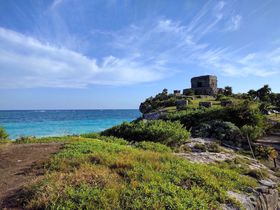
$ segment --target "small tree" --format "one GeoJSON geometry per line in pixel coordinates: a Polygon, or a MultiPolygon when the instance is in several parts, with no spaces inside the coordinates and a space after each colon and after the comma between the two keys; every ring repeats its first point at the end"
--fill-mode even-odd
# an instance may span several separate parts
{"type": "Polygon", "coordinates": [[[168,93],[168,91],[165,87],[162,92],[163,95],[167,95],[168,93]]]}
{"type": "Polygon", "coordinates": [[[260,100],[264,102],[270,102],[270,99],[271,89],[268,85],[264,85],[263,87],[258,90],[257,91],[257,96],[259,99],[260,100]]]}
{"type": "Polygon", "coordinates": [[[184,90],[184,95],[188,96],[192,96],[195,95],[195,92],[191,89],[186,89],[188,90],[184,90]]]}
{"type": "Polygon", "coordinates": [[[256,91],[252,89],[248,91],[248,96],[253,100],[255,100],[257,96],[257,91],[256,91]]]}
{"type": "Polygon", "coordinates": [[[9,136],[5,130],[5,129],[0,127],[0,140],[4,140],[8,139],[8,135],[9,136]]]}
{"type": "Polygon", "coordinates": [[[277,168],[277,164],[276,160],[278,156],[278,153],[274,148],[270,150],[269,153],[269,158],[273,160],[274,164],[274,168],[277,168]]]}
{"type": "Polygon", "coordinates": [[[268,114],[269,110],[269,103],[265,102],[264,102],[262,103],[261,103],[259,107],[260,111],[264,114],[268,114]]]}
{"type": "Polygon", "coordinates": [[[244,125],[241,129],[241,131],[244,137],[247,139],[248,143],[249,146],[252,153],[253,158],[256,159],[254,153],[251,143],[251,141],[257,138],[258,136],[256,132],[255,131],[254,127],[249,125],[244,125]]]}
{"type": "Polygon", "coordinates": [[[224,95],[227,96],[231,96],[232,94],[232,87],[228,86],[227,85],[224,89],[224,95]]]}
{"type": "Polygon", "coordinates": [[[255,140],[261,136],[262,136],[263,132],[263,131],[260,127],[248,125],[244,125],[241,129],[241,131],[244,137],[245,137],[251,141],[255,140]]]}

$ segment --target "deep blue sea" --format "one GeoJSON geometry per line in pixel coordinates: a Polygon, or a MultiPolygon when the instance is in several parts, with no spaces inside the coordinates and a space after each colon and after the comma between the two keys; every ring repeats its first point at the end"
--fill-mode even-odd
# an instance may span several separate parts
{"type": "Polygon", "coordinates": [[[103,130],[119,124],[125,121],[131,121],[141,116],[139,110],[29,110],[27,111],[0,111],[0,127],[4,127],[9,134],[10,138],[14,139],[21,136],[34,136],[38,137],[47,136],[55,136],[77,134],[102,131],[103,130]]]}

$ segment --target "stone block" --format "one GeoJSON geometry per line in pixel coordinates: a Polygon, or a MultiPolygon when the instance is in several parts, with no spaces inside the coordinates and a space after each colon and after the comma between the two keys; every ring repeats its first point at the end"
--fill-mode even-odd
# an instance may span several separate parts
{"type": "Polygon", "coordinates": [[[233,105],[233,101],[221,101],[221,106],[223,106],[224,107],[233,105]]]}
{"type": "Polygon", "coordinates": [[[212,107],[213,103],[212,105],[212,102],[199,102],[199,106],[201,107],[205,107],[208,108],[212,107]]]}

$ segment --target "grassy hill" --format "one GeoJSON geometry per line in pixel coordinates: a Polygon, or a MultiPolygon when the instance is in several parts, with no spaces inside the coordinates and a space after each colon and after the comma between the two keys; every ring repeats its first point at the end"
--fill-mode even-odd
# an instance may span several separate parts
{"type": "MultiPolygon", "coordinates": [[[[227,195],[227,191],[246,193],[250,188],[255,187],[257,182],[254,178],[242,175],[237,170],[222,167],[218,164],[210,165],[192,163],[182,158],[176,156],[169,150],[160,150],[161,152],[153,151],[157,148],[154,144],[150,148],[131,145],[121,139],[112,143],[110,136],[102,140],[79,137],[60,137],[58,138],[48,138],[36,139],[36,143],[43,142],[64,142],[65,146],[60,152],[52,157],[51,160],[44,165],[45,171],[44,177],[36,180],[24,188],[24,192],[21,197],[21,201],[26,208],[35,209],[221,209],[221,204],[228,203],[239,206],[238,202],[227,195]]],[[[26,139],[24,144],[33,143],[34,139],[26,139]]]]}

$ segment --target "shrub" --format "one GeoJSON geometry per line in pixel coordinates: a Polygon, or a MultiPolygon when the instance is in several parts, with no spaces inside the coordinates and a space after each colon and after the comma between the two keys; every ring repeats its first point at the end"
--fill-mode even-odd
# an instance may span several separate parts
{"type": "Polygon", "coordinates": [[[180,152],[187,153],[192,152],[192,148],[188,145],[186,144],[181,145],[178,149],[177,147],[175,150],[175,152],[180,153],[180,152]]]}
{"type": "Polygon", "coordinates": [[[192,132],[192,136],[197,137],[205,138],[210,137],[211,137],[211,133],[210,133],[212,128],[210,124],[206,123],[201,123],[200,125],[194,128],[193,128],[192,132]]]}
{"type": "Polygon", "coordinates": [[[224,94],[225,96],[229,96],[232,95],[232,87],[228,86],[227,85],[224,89],[224,94]]]}
{"type": "Polygon", "coordinates": [[[174,122],[158,120],[153,120],[151,121],[146,121],[132,122],[130,123],[126,122],[120,125],[113,127],[102,132],[101,131],[101,135],[110,136],[114,136],[126,139],[126,140],[139,142],[140,141],[148,141],[157,142],[171,146],[181,145],[180,144],[185,141],[189,138],[189,132],[183,128],[183,126],[178,122],[174,122]]]}
{"type": "Polygon", "coordinates": [[[230,122],[234,124],[238,127],[243,127],[241,126],[248,125],[257,126],[263,129],[266,125],[266,118],[261,113],[256,103],[252,102],[245,101],[244,103],[226,107],[215,107],[207,109],[197,109],[193,110],[189,109],[175,113],[168,114],[164,119],[174,121],[180,121],[188,130],[192,127],[200,125],[202,123],[214,120],[225,121],[230,122]]]}
{"type": "Polygon", "coordinates": [[[230,100],[230,97],[226,96],[222,94],[218,94],[216,98],[216,101],[225,101],[230,100]]]}
{"type": "Polygon", "coordinates": [[[268,159],[269,159],[271,152],[272,150],[273,152],[274,148],[269,146],[255,145],[253,148],[255,156],[259,158],[268,159]]]}
{"type": "Polygon", "coordinates": [[[15,140],[15,143],[23,144],[26,143],[36,143],[36,139],[37,141],[36,137],[32,136],[22,136],[18,138],[15,140]]]}
{"type": "Polygon", "coordinates": [[[125,140],[122,138],[118,138],[114,136],[103,136],[98,133],[85,133],[87,134],[82,134],[81,137],[94,139],[98,139],[106,142],[112,143],[116,143],[122,145],[128,145],[129,143],[125,140]]]}
{"type": "Polygon", "coordinates": [[[195,95],[195,94],[194,90],[190,89],[188,89],[184,91],[184,95],[191,96],[195,95]]]}
{"type": "Polygon", "coordinates": [[[264,132],[263,129],[257,126],[245,125],[241,128],[241,132],[244,138],[249,138],[249,140],[254,140],[262,136],[264,132]]]}
{"type": "Polygon", "coordinates": [[[199,150],[203,152],[206,152],[207,148],[206,148],[205,144],[200,143],[196,143],[193,147],[194,149],[199,150]]]}
{"type": "Polygon", "coordinates": [[[192,130],[192,135],[195,137],[206,137],[215,138],[221,140],[233,140],[237,139],[240,135],[240,131],[239,128],[232,123],[231,122],[227,122],[216,120],[205,123],[202,123],[202,124],[196,127],[192,130]]]}
{"type": "Polygon", "coordinates": [[[6,133],[5,129],[0,127],[0,140],[7,140],[9,136],[7,132],[6,133]]]}
{"type": "Polygon", "coordinates": [[[263,179],[269,176],[267,171],[262,169],[250,169],[245,173],[243,174],[246,175],[247,175],[259,180],[262,179],[263,179]]]}
{"type": "Polygon", "coordinates": [[[208,151],[211,152],[217,153],[221,152],[221,148],[217,143],[213,142],[209,143],[206,145],[208,151]]]}
{"type": "Polygon", "coordinates": [[[153,151],[158,152],[170,152],[172,151],[171,148],[168,147],[164,145],[159,143],[149,142],[144,141],[142,142],[136,143],[135,146],[136,148],[140,148],[140,149],[153,151]]]}

